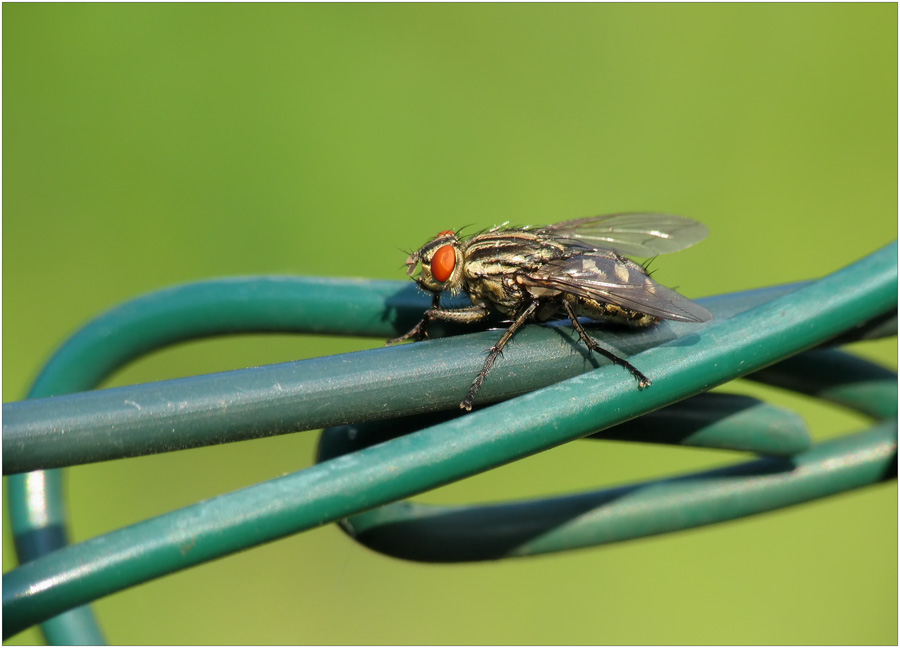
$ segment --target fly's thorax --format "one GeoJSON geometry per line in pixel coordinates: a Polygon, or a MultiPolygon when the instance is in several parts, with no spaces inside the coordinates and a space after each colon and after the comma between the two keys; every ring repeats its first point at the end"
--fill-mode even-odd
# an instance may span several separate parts
{"type": "Polygon", "coordinates": [[[465,290],[472,298],[489,304],[504,315],[515,315],[526,303],[526,290],[517,279],[521,272],[535,269],[553,259],[561,257],[565,251],[563,246],[532,232],[512,229],[487,232],[473,237],[463,247],[464,280],[465,290]]]}
{"type": "Polygon", "coordinates": [[[565,244],[531,231],[513,229],[489,232],[478,235],[467,241],[463,249],[466,279],[471,283],[486,279],[490,279],[525,271],[533,270],[548,262],[565,256],[568,252],[565,244]]]}
{"type": "Polygon", "coordinates": [[[511,274],[493,275],[466,282],[465,289],[475,303],[484,304],[506,315],[515,315],[525,303],[525,294],[523,289],[516,280],[515,276],[511,274]]]}

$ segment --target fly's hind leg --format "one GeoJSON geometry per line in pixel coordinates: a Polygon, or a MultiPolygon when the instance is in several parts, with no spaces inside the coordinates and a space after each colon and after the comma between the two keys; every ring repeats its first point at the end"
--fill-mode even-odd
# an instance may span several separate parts
{"type": "Polygon", "coordinates": [[[460,407],[467,411],[471,411],[473,402],[475,396],[500,353],[515,333],[532,315],[538,307],[538,303],[534,301],[523,311],[509,327],[495,345],[490,350],[481,370],[473,382],[464,400],[460,403],[460,407]]]}
{"type": "Polygon", "coordinates": [[[616,364],[629,370],[638,381],[638,387],[642,389],[651,385],[651,380],[626,360],[618,356],[614,353],[602,347],[595,339],[590,336],[579,321],[576,315],[568,301],[563,301],[567,313],[581,339],[590,350],[601,354],[616,364]]]}

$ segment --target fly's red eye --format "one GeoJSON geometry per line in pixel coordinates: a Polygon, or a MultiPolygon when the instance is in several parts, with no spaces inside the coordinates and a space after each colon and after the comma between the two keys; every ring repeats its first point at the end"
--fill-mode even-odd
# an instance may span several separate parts
{"type": "Polygon", "coordinates": [[[455,233],[451,230],[446,230],[439,233],[438,236],[439,237],[447,235],[452,235],[455,233]]]}
{"type": "Polygon", "coordinates": [[[445,282],[450,278],[456,263],[456,254],[453,245],[445,245],[438,249],[433,256],[431,263],[431,271],[434,278],[440,282],[445,282]]]}

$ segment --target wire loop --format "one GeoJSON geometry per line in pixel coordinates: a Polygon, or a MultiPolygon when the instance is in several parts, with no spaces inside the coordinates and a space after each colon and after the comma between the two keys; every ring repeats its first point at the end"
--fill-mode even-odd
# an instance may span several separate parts
{"type": "MultiPolygon", "coordinates": [[[[582,353],[571,328],[527,326],[479,394],[484,402],[502,402],[260,484],[189,506],[75,545],[68,545],[60,471],[19,472],[174,449],[171,439],[146,432],[160,426],[152,403],[199,403],[218,394],[248,394],[239,404],[225,398],[202,416],[167,419],[179,429],[183,447],[318,427],[412,416],[454,407],[480,364],[486,341],[498,337],[491,331],[399,347],[173,381],[84,393],[120,366],[146,352],[179,341],[204,336],[277,330],[391,337],[413,325],[428,301],[400,282],[275,278],[229,279],[182,286],[145,296],[109,311],[77,333],[50,360],[25,402],[4,404],[3,456],[13,529],[22,565],[3,575],[4,638],[40,622],[49,642],[100,643],[103,637],[85,604],[109,593],[255,545],[345,518],[357,536],[372,539],[393,524],[361,513],[624,422],[762,369],[761,379],[786,381],[885,420],[868,431],[784,457],[770,457],[746,464],[739,475],[722,471],[666,482],[668,495],[645,486],[544,505],[543,535],[531,530],[465,557],[432,551],[440,559],[473,559],[544,552],[684,528],[668,523],[640,530],[641,497],[653,497],[658,505],[698,503],[688,512],[693,525],[745,515],[877,482],[896,467],[896,376],[829,382],[824,367],[832,361],[843,375],[843,356],[799,356],[796,362],[812,362],[808,372],[784,359],[838,337],[896,334],[897,252],[895,243],[819,281],[700,300],[717,318],[703,325],[668,323],[647,332],[603,336],[614,350],[629,356],[654,380],[652,388],[637,391],[629,374],[582,353]],[[613,494],[619,504],[636,504],[618,512],[623,522],[615,531],[596,526],[613,494]],[[741,502],[713,516],[711,505],[731,494],[741,502]],[[124,393],[147,399],[148,408],[121,407],[124,393]],[[66,438],[69,459],[60,460],[56,445],[66,438]],[[117,433],[103,425],[103,414],[118,424],[117,433]],[[293,383],[275,383],[300,371],[293,383]],[[737,497],[755,489],[759,497],[737,497]],[[288,396],[275,398],[287,384],[288,396]]],[[[785,438],[758,433],[730,436],[707,397],[705,425],[657,432],[656,442],[742,444],[742,449],[785,455],[806,444],[789,415],[754,404],[743,410],[759,426],[769,417],[788,431],[785,438]]],[[[393,544],[411,536],[395,525],[388,535],[393,544]]],[[[473,513],[469,510],[444,512],[443,523],[473,513]]]]}

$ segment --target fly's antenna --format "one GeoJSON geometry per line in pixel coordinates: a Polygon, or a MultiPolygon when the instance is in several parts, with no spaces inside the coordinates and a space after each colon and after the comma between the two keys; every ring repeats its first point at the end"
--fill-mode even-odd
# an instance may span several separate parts
{"type": "MultiPolygon", "coordinates": [[[[413,254],[413,252],[409,250],[407,250],[403,248],[397,247],[396,249],[403,253],[407,256],[407,258],[413,254]]],[[[398,268],[405,268],[407,264],[406,263],[402,263],[398,268]]]]}

